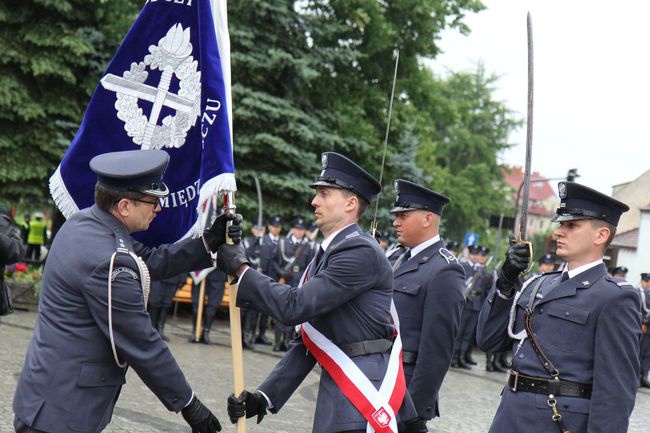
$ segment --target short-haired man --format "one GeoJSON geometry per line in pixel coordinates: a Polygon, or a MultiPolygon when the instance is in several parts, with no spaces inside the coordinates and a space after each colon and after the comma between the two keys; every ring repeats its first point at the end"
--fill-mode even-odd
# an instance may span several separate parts
{"type": "Polygon", "coordinates": [[[541,275],[528,281],[521,290],[515,293],[515,285],[520,273],[529,267],[530,257],[529,244],[513,241],[510,247],[496,283],[481,311],[477,333],[479,347],[487,351],[498,351],[513,347],[512,371],[489,432],[527,432],[620,433],[626,432],[639,381],[639,342],[641,334],[641,320],[638,291],[626,281],[608,277],[603,259],[605,251],[615,234],[620,215],[630,209],[627,205],[588,187],[572,182],[561,182],[558,187],[561,203],[553,220],[561,223],[555,233],[557,237],[557,255],[568,263],[565,270],[541,275]]]}
{"type": "Polygon", "coordinates": [[[298,287],[278,283],[247,266],[242,249],[239,245],[223,246],[218,251],[218,265],[229,274],[236,274],[240,279],[236,305],[259,310],[288,325],[302,325],[301,335],[291,342],[288,352],[255,392],[244,391],[239,397],[231,396],[228,400],[228,411],[232,422],[241,417],[256,417],[259,423],[268,408],[274,413],[280,410],[318,361],[323,366],[313,425],[314,433],[353,432],[366,432],[369,424],[376,430],[388,426],[395,427],[395,416],[404,397],[403,421],[415,419],[416,415],[411,401],[404,389],[399,360],[392,348],[393,327],[391,323],[392,271],[384,252],[373,238],[362,231],[357,222],[371,200],[380,191],[380,185],[371,175],[345,156],[329,151],[322,156],[323,172],[311,186],[317,193],[312,201],[316,222],[325,239],[298,287]],[[388,381],[382,391],[392,390],[390,400],[387,393],[377,393],[385,377],[388,381]]]}
{"type": "MultiPolygon", "coordinates": [[[[147,230],[151,222],[161,210],[160,199],[169,193],[161,178],[170,156],[162,150],[140,150],[108,153],[97,156],[90,161],[90,168],[99,176],[95,188],[95,205],[77,212],[64,223],[53,243],[44,270],[39,302],[39,313],[13,400],[16,433],[34,433],[101,432],[109,423],[129,365],[169,410],[181,413],[194,432],[212,433],[221,429],[218,420],[196,397],[167,346],[153,327],[146,311],[149,279],[163,279],[182,272],[210,266],[212,262],[208,249],[213,252],[224,242],[227,217],[220,217],[201,238],[184,240],[172,245],[148,248],[131,237],[131,233],[147,230]]],[[[238,224],[230,235],[241,236],[238,224]]]]}
{"type": "Polygon", "coordinates": [[[455,257],[445,247],[445,241],[438,235],[443,208],[450,200],[445,196],[422,186],[406,180],[395,180],[396,201],[390,212],[394,214],[393,224],[400,247],[388,253],[394,274],[394,290],[393,297],[399,318],[404,350],[403,355],[404,372],[408,389],[420,419],[420,425],[426,427],[426,421],[440,415],[438,404],[438,393],[451,362],[456,337],[459,330],[461,313],[464,303],[465,274],[455,257]]]}

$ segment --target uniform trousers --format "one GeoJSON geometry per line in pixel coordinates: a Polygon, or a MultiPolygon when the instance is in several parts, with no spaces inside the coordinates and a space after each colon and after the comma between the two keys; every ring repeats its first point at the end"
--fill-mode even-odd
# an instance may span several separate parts
{"type": "Polygon", "coordinates": [[[461,315],[461,326],[457,337],[455,346],[457,351],[464,352],[470,349],[473,344],[472,337],[476,329],[479,315],[479,311],[475,311],[464,308],[461,315]]]}

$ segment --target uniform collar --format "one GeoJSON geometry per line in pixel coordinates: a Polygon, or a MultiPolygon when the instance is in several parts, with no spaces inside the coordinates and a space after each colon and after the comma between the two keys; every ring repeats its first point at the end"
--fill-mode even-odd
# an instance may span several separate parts
{"type": "Polygon", "coordinates": [[[428,240],[423,242],[415,247],[411,248],[411,257],[414,257],[428,247],[440,241],[440,237],[439,235],[435,235],[435,236],[428,240]]]}
{"type": "Polygon", "coordinates": [[[582,273],[598,265],[603,263],[603,261],[601,257],[600,259],[571,270],[567,270],[563,271],[568,273],[569,278],[573,278],[582,273]]]}
{"type": "Polygon", "coordinates": [[[321,248],[325,251],[326,251],[328,247],[332,242],[338,234],[345,230],[349,227],[356,225],[356,223],[352,223],[344,227],[329,235],[321,244],[321,248]]]}

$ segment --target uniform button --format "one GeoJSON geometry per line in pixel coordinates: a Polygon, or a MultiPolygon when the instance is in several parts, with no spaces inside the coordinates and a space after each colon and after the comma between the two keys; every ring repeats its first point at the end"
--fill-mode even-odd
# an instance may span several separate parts
{"type": "Polygon", "coordinates": [[[566,315],[567,317],[570,316],[570,312],[566,311],[565,313],[565,317],[566,315]]]}
{"type": "Polygon", "coordinates": [[[175,396],[172,400],[173,403],[176,403],[178,400],[177,396],[176,398],[175,396]]]}
{"type": "Polygon", "coordinates": [[[517,356],[521,359],[524,359],[525,357],[526,356],[522,353],[521,353],[517,356]]]}
{"type": "Polygon", "coordinates": [[[103,382],[107,381],[106,380],[104,376],[102,376],[100,380],[103,382]]]}

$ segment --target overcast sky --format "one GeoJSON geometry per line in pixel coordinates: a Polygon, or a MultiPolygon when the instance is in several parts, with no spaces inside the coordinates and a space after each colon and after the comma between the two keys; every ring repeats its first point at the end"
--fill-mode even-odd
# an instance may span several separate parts
{"type": "MultiPolygon", "coordinates": [[[[467,16],[465,22],[473,31],[466,37],[455,31],[444,32],[439,43],[444,52],[431,65],[437,74],[444,74],[449,70],[475,70],[478,62],[483,62],[487,72],[500,76],[494,96],[525,119],[527,90],[526,12],[531,11],[533,26],[535,78],[533,156],[532,169],[549,178],[565,176],[569,168],[577,168],[581,176],[578,181],[610,195],[612,185],[631,181],[650,168],[650,2],[642,0],[596,1],[572,0],[482,0],[488,9],[467,16]]],[[[525,157],[525,140],[526,130],[525,125],[509,138],[516,145],[502,155],[503,162],[513,165],[523,165],[525,157]]]]}

